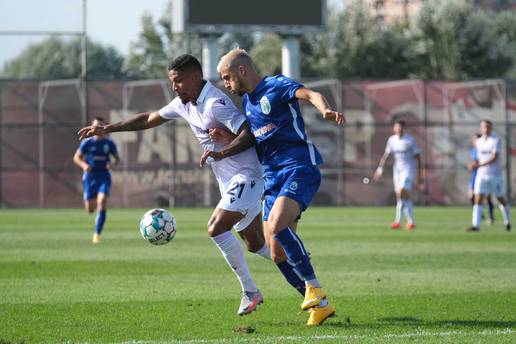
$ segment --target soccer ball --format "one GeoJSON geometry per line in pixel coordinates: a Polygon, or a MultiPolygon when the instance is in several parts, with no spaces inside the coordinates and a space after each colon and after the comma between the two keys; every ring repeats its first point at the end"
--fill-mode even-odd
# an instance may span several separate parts
{"type": "Polygon", "coordinates": [[[140,233],[145,240],[154,245],[162,245],[171,241],[174,237],[176,233],[176,223],[175,219],[171,213],[164,209],[151,209],[144,214],[140,222],[140,233]]]}

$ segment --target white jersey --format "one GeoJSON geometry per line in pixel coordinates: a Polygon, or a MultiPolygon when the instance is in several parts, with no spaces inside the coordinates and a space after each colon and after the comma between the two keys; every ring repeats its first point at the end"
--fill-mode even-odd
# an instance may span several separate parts
{"type": "Polygon", "coordinates": [[[415,156],[419,154],[419,149],[415,140],[413,137],[407,134],[403,134],[401,137],[397,135],[392,135],[388,140],[386,144],[385,153],[390,154],[392,153],[394,157],[394,163],[393,168],[396,173],[400,173],[414,175],[415,171],[415,156]]]}
{"type": "MultiPolygon", "coordinates": [[[[192,130],[205,150],[220,151],[225,146],[220,143],[214,143],[210,140],[208,130],[211,128],[220,128],[227,129],[236,134],[238,130],[247,118],[242,114],[227,95],[207,81],[202,90],[197,100],[195,105],[190,102],[183,104],[180,98],[176,97],[170,103],[159,110],[160,116],[165,119],[172,119],[183,118],[189,123],[192,130]]],[[[243,152],[221,160],[212,162],[211,166],[219,184],[219,188],[222,193],[227,187],[229,182],[233,176],[240,174],[252,179],[263,179],[263,174],[261,165],[257,157],[255,148],[251,147],[243,152]]]]}
{"type": "Polygon", "coordinates": [[[476,140],[476,146],[478,162],[481,164],[491,159],[494,154],[498,154],[498,158],[493,162],[489,164],[484,166],[480,166],[477,170],[477,177],[486,175],[495,176],[501,176],[502,172],[500,160],[501,146],[501,141],[497,136],[491,135],[486,137],[482,136],[476,140]]]}

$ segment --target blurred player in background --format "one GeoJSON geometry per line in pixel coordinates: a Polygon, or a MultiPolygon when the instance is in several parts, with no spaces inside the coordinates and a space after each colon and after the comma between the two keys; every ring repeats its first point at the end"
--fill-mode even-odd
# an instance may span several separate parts
{"type": "Polygon", "coordinates": [[[221,198],[208,223],[208,233],[222,253],[226,261],[236,275],[241,285],[243,294],[237,314],[241,315],[251,313],[263,301],[262,296],[251,276],[239,241],[231,232],[233,226],[244,240],[249,251],[270,260],[270,251],[264,240],[261,218],[261,199],[263,188],[263,173],[254,148],[241,149],[240,143],[249,139],[253,142],[243,143],[249,148],[255,144],[245,117],[235,106],[227,95],[203,79],[202,68],[198,60],[190,55],[181,55],[172,61],[169,67],[168,77],[177,96],[167,105],[158,111],[138,114],[124,121],[103,126],[92,126],[83,128],[79,132],[80,138],[120,131],[136,131],[155,127],[170,120],[183,118],[188,122],[193,132],[205,150],[217,151],[220,157],[233,155],[225,160],[211,162],[211,167],[218,182],[221,198]],[[237,135],[234,145],[223,147],[219,144],[211,142],[208,129],[216,127],[226,129],[237,135]]]}
{"type": "Polygon", "coordinates": [[[499,203],[499,209],[501,210],[505,226],[507,231],[511,231],[510,211],[510,207],[505,198],[506,191],[502,175],[502,171],[500,159],[501,147],[501,139],[492,134],[492,122],[488,120],[482,120],[480,126],[482,136],[476,140],[475,145],[478,159],[472,163],[472,168],[477,169],[477,173],[474,186],[475,202],[472,214],[472,226],[465,229],[468,232],[478,232],[480,229],[480,225],[484,200],[487,195],[492,194],[496,197],[499,203]]]}
{"type": "MultiPolygon", "coordinates": [[[[92,214],[96,208],[97,214],[95,221],[95,232],[93,236],[92,242],[96,244],[100,243],[102,230],[106,219],[107,203],[111,186],[111,176],[110,171],[111,165],[111,157],[115,158],[113,165],[118,164],[120,160],[115,143],[103,134],[99,133],[98,135],[82,141],[73,158],[74,163],[83,170],[83,182],[84,204],[87,211],[92,214]]],[[[91,126],[95,128],[104,125],[104,118],[98,117],[92,120],[91,126]]]]}
{"type": "MultiPolygon", "coordinates": [[[[474,188],[477,172],[476,166],[478,165],[478,159],[476,147],[476,140],[482,136],[479,132],[473,135],[471,145],[472,143],[472,147],[470,150],[470,154],[471,164],[469,165],[470,173],[469,188],[468,193],[472,207],[474,206],[475,202],[474,188]]],[[[488,223],[491,224],[494,220],[494,209],[492,200],[490,194],[486,195],[486,200],[488,205],[489,213],[488,223]]],[[[485,217],[482,213],[482,219],[485,217]]]]}
{"type": "MultiPolygon", "coordinates": [[[[331,108],[323,96],[282,75],[271,77],[263,77],[258,74],[250,57],[243,49],[235,48],[222,57],[217,68],[226,88],[233,93],[243,97],[243,106],[256,140],[256,148],[260,161],[264,167],[264,176],[265,184],[263,214],[268,242],[272,252],[273,259],[285,276],[288,282],[299,290],[306,289],[304,301],[300,308],[311,311],[307,325],[311,326],[320,324],[335,313],[335,309],[328,301],[315,273],[304,245],[299,236],[295,232],[301,213],[306,210],[318,190],[321,180],[321,176],[318,166],[322,161],[320,154],[307,137],[299,105],[299,99],[308,100],[319,110],[325,119],[334,121],[341,126],[346,122],[344,116],[331,108]]],[[[203,159],[212,156],[213,152],[205,152],[203,159]]]]}
{"type": "Polygon", "coordinates": [[[405,227],[409,230],[413,230],[416,226],[414,216],[413,203],[410,198],[410,192],[416,176],[420,189],[422,189],[424,180],[422,173],[420,154],[419,149],[414,138],[404,132],[405,122],[401,120],[394,122],[393,131],[394,135],[390,136],[386,145],[385,151],[374,174],[374,180],[378,181],[381,177],[383,173],[383,168],[386,160],[391,153],[394,157],[393,173],[394,189],[397,199],[395,220],[391,225],[391,229],[400,229],[404,214],[407,222],[405,227]],[[416,162],[417,164],[417,176],[416,173],[416,162]]]}

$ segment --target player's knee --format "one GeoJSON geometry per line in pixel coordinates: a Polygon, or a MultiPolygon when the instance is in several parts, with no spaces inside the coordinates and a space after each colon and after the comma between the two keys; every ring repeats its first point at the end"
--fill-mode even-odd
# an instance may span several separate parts
{"type": "Polygon", "coordinates": [[[280,228],[279,218],[271,216],[268,220],[267,222],[268,232],[275,235],[276,234],[284,228],[280,228]]]}
{"type": "Polygon", "coordinates": [[[95,211],[95,207],[93,203],[88,202],[88,203],[85,204],[85,210],[89,213],[91,214],[92,213],[95,211]]]}
{"type": "MultiPolygon", "coordinates": [[[[228,229],[223,227],[221,222],[216,218],[213,218],[209,220],[207,228],[209,237],[214,237],[219,235],[227,231],[228,231],[228,229]]],[[[231,229],[230,227],[229,230],[231,229]]]]}

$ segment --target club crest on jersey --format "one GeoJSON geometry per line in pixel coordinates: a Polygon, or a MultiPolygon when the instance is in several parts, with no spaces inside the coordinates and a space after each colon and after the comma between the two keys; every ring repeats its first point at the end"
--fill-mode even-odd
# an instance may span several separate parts
{"type": "Polygon", "coordinates": [[[290,190],[295,191],[296,191],[298,187],[298,183],[295,181],[293,181],[290,185],[290,190]]]}
{"type": "Polygon", "coordinates": [[[267,97],[265,96],[263,96],[260,100],[261,109],[263,113],[267,115],[268,114],[271,112],[271,106],[269,101],[267,97]]]}
{"type": "Polygon", "coordinates": [[[106,152],[106,154],[109,153],[109,146],[108,144],[104,144],[103,149],[105,154],[106,152]]]}

